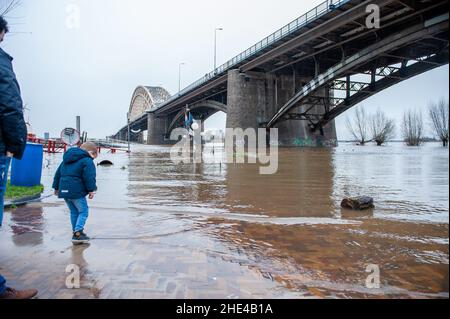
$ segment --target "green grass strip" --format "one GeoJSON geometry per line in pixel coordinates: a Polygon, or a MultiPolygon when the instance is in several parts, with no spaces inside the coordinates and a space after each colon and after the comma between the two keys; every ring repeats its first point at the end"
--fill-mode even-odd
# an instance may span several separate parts
{"type": "Polygon", "coordinates": [[[40,185],[32,187],[26,187],[12,186],[8,180],[5,196],[5,199],[10,199],[8,200],[20,198],[37,195],[42,193],[44,190],[44,186],[40,185]]]}

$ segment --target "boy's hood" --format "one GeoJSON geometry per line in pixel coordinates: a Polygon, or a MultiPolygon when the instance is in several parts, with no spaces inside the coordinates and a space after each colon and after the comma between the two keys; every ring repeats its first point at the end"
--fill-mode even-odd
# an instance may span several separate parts
{"type": "Polygon", "coordinates": [[[64,163],[68,164],[76,162],[84,158],[91,158],[90,154],[86,151],[79,148],[71,148],[64,154],[63,161],[64,163]]]}

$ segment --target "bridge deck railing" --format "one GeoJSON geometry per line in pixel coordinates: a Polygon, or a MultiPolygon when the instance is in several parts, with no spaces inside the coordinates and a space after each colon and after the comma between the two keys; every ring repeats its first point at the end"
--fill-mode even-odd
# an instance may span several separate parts
{"type": "Polygon", "coordinates": [[[207,82],[222,75],[229,70],[256,55],[273,44],[297,31],[301,28],[316,20],[322,16],[336,9],[350,1],[351,0],[327,0],[285,26],[281,28],[241,53],[211,72],[182,90],[181,91],[159,106],[156,109],[160,108],[172,102],[182,96],[201,86],[207,82]]]}

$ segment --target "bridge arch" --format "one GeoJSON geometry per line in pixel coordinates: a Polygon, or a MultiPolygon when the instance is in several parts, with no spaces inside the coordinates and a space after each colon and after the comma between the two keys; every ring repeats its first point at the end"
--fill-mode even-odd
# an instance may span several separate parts
{"type": "MultiPolygon", "coordinates": [[[[222,112],[227,113],[227,106],[224,104],[216,101],[211,100],[201,101],[188,106],[195,119],[201,119],[204,121],[213,115],[218,112],[222,112]]],[[[174,129],[178,127],[182,127],[183,125],[185,113],[185,109],[182,109],[174,116],[168,128],[168,134],[174,129]]]]}
{"type": "Polygon", "coordinates": [[[171,97],[168,91],[161,87],[139,86],[135,89],[130,103],[129,112],[129,117],[131,122],[141,117],[147,111],[159,106],[171,97]]]}

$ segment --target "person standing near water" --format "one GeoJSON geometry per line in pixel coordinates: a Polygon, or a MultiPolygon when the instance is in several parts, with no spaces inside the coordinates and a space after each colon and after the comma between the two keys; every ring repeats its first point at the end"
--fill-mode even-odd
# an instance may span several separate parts
{"type": "Polygon", "coordinates": [[[64,199],[70,211],[70,214],[73,234],[72,241],[74,245],[89,243],[90,239],[85,233],[84,230],[89,214],[89,209],[86,197],[93,199],[97,190],[96,181],[96,169],[93,160],[97,158],[98,154],[97,145],[91,142],[86,142],[78,148],[72,148],[67,151],[63,157],[63,161],[58,168],[54,178],[53,187],[56,195],[60,198],[64,199]]]}
{"type": "MultiPolygon", "coordinates": [[[[6,189],[9,168],[12,158],[21,159],[25,150],[27,139],[27,130],[23,115],[23,106],[18,83],[12,67],[12,58],[0,48],[0,227],[2,226],[4,203],[4,196],[6,189]]],[[[4,277],[0,275],[0,299],[30,299],[37,295],[38,291],[34,289],[19,291],[6,286],[6,281],[4,277]]],[[[7,22],[4,18],[0,16],[0,43],[2,43],[7,32],[9,31],[7,22]]]]}

